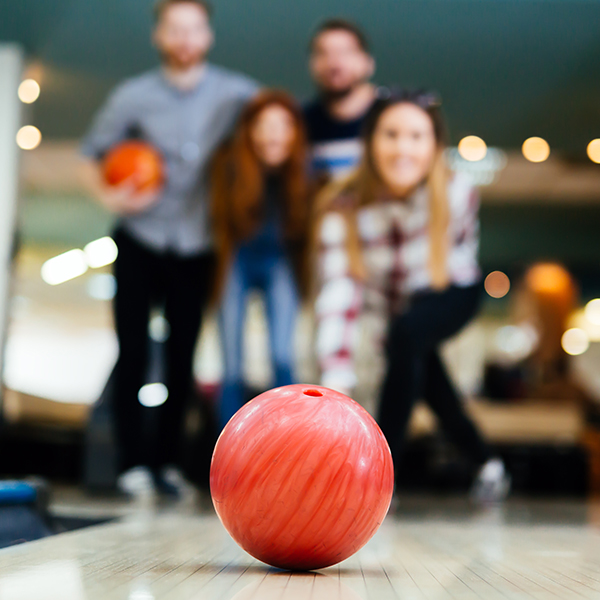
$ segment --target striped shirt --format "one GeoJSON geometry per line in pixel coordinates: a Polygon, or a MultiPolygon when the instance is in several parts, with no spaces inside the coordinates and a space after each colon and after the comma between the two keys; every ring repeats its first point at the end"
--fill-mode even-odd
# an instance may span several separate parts
{"type": "Polygon", "coordinates": [[[362,157],[363,151],[363,144],[361,138],[361,132],[367,112],[354,119],[346,120],[339,120],[332,117],[321,100],[317,100],[304,107],[304,113],[308,136],[311,148],[311,162],[313,175],[316,180],[321,183],[340,178],[352,171],[358,164],[362,157]]]}
{"type": "Polygon", "coordinates": [[[358,164],[362,156],[363,150],[363,146],[361,140],[357,138],[346,140],[333,140],[316,143],[312,146],[311,158],[313,172],[317,178],[324,176],[327,180],[334,179],[339,179],[349,174],[358,164]]]}
{"type": "MultiPolygon", "coordinates": [[[[351,276],[346,244],[347,236],[347,222],[340,212],[333,210],[325,215],[318,232],[319,250],[318,267],[319,291],[316,302],[317,330],[317,353],[322,372],[322,383],[326,386],[350,389],[357,384],[352,357],[357,338],[359,317],[365,311],[374,311],[387,317],[403,310],[408,299],[414,294],[432,288],[429,265],[430,245],[428,232],[429,212],[428,194],[425,188],[421,188],[406,200],[383,200],[360,209],[357,213],[357,226],[366,277],[361,282],[351,276]]],[[[448,197],[450,213],[447,267],[450,282],[454,285],[467,287],[475,283],[481,277],[477,259],[479,239],[478,195],[465,176],[457,175],[449,182],[448,197]]]]}

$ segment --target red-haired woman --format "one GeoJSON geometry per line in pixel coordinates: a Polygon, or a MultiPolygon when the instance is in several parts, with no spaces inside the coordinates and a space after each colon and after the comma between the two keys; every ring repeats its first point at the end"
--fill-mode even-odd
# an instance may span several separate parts
{"type": "Polygon", "coordinates": [[[264,293],[275,386],[292,384],[293,354],[293,336],[299,301],[298,288],[295,275],[296,260],[301,254],[308,213],[307,153],[304,127],[300,110],[293,99],[286,93],[278,91],[265,91],[251,101],[242,114],[231,142],[218,153],[213,170],[213,218],[221,285],[221,304],[220,317],[225,370],[220,407],[220,422],[223,427],[243,403],[242,347],[246,301],[251,290],[257,289],[264,293]]]}
{"type": "Polygon", "coordinates": [[[444,127],[437,99],[433,94],[384,89],[368,115],[364,132],[364,158],[358,170],[348,179],[325,190],[319,202],[316,238],[321,285],[316,305],[318,321],[317,343],[324,385],[350,391],[356,383],[352,354],[358,316],[364,310],[374,310],[384,314],[389,322],[386,346],[387,370],[381,393],[378,420],[389,442],[396,464],[400,456],[409,417],[416,401],[423,397],[435,412],[443,429],[479,468],[473,492],[482,500],[499,500],[508,492],[509,478],[500,459],[495,456],[465,412],[463,404],[447,374],[439,354],[439,344],[460,330],[477,312],[481,290],[478,260],[478,194],[463,177],[450,175],[444,160],[444,127]]]}

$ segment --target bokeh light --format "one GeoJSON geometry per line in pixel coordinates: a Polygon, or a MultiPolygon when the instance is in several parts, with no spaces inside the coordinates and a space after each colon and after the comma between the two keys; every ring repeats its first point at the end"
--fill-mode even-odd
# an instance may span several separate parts
{"type": "Polygon", "coordinates": [[[600,342],[600,321],[597,323],[592,322],[586,315],[586,307],[575,310],[569,317],[567,321],[566,328],[578,328],[584,330],[590,342],[600,342]]]}
{"type": "Polygon", "coordinates": [[[587,154],[590,160],[595,163],[600,164],[600,138],[598,138],[593,140],[588,144],[587,149],[587,154]]]}
{"type": "Polygon", "coordinates": [[[585,318],[595,325],[600,325],[600,299],[594,299],[587,303],[585,310],[585,318]]]}
{"type": "Polygon", "coordinates": [[[38,147],[42,139],[41,131],[35,126],[28,125],[19,129],[16,138],[17,145],[24,150],[32,150],[38,147]]]}
{"type": "Polygon", "coordinates": [[[69,251],[48,260],[43,264],[41,271],[41,276],[44,281],[50,285],[57,285],[78,277],[86,272],[88,268],[84,252],[79,249],[74,249],[69,251]]]}
{"type": "Polygon", "coordinates": [[[97,300],[108,301],[113,299],[116,293],[116,280],[113,274],[105,273],[97,273],[89,278],[86,285],[86,289],[89,296],[97,300]]]}
{"type": "Polygon", "coordinates": [[[579,328],[571,328],[564,333],[561,339],[561,344],[563,349],[567,354],[575,356],[580,355],[587,351],[589,347],[589,339],[585,331],[579,328]]]}
{"type": "Polygon", "coordinates": [[[84,248],[84,252],[88,266],[92,268],[100,268],[112,264],[116,259],[118,255],[118,249],[116,244],[112,238],[107,236],[88,243],[84,248]]]}
{"type": "Polygon", "coordinates": [[[496,331],[495,338],[495,342],[496,348],[503,354],[504,363],[508,358],[512,362],[517,362],[523,360],[535,350],[539,341],[539,335],[533,326],[527,323],[523,323],[519,325],[509,325],[501,327],[496,331]]]}
{"type": "Polygon", "coordinates": [[[463,159],[473,162],[481,160],[487,155],[487,146],[483,139],[477,136],[472,135],[464,138],[458,143],[458,152],[463,159]]]}
{"type": "Polygon", "coordinates": [[[547,141],[539,137],[530,137],[522,144],[522,153],[527,160],[531,162],[537,163],[545,161],[550,156],[550,147],[547,141]]]}
{"type": "Polygon", "coordinates": [[[138,399],[141,404],[146,407],[156,407],[165,403],[169,394],[167,387],[162,383],[150,383],[141,387],[138,393],[138,399]]]}
{"type": "Polygon", "coordinates": [[[484,284],[485,289],[489,296],[493,298],[501,298],[507,295],[510,289],[510,279],[506,274],[500,271],[492,271],[486,278],[484,284]]]}
{"type": "Polygon", "coordinates": [[[34,102],[39,98],[40,92],[40,86],[36,80],[32,79],[26,79],[19,84],[18,93],[18,97],[23,103],[30,104],[34,102]]]}
{"type": "Polygon", "coordinates": [[[550,295],[565,293],[572,288],[572,280],[570,275],[566,269],[559,264],[551,263],[540,263],[530,268],[526,275],[526,280],[527,284],[535,293],[542,294],[552,294],[550,295]]]}
{"type": "Polygon", "coordinates": [[[164,316],[163,314],[156,314],[150,319],[148,331],[150,338],[156,342],[163,343],[170,337],[170,324],[164,316]]]}

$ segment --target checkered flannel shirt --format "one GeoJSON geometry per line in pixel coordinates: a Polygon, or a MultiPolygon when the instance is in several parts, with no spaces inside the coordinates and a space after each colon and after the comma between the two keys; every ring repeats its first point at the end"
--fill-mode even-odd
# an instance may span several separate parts
{"type": "MultiPolygon", "coordinates": [[[[356,377],[353,365],[353,352],[357,342],[359,317],[365,311],[375,311],[386,318],[401,311],[411,295],[430,288],[428,223],[429,219],[428,194],[424,187],[405,200],[383,200],[360,209],[357,214],[357,226],[367,278],[360,281],[351,276],[346,244],[347,222],[340,212],[349,198],[340,198],[335,208],[326,214],[317,233],[319,244],[318,266],[319,290],[316,302],[317,330],[317,352],[322,373],[322,385],[350,389],[356,385],[356,377]]],[[[457,175],[449,182],[448,199],[450,210],[449,237],[450,241],[447,259],[447,268],[451,284],[464,287],[472,285],[481,277],[477,258],[479,242],[478,194],[465,176],[457,175]]]]}

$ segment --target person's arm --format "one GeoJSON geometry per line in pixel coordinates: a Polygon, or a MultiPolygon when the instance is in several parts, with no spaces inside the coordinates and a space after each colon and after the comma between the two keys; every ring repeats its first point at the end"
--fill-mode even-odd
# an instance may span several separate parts
{"type": "Polygon", "coordinates": [[[156,201],[158,192],[154,191],[139,193],[134,176],[116,187],[107,185],[102,174],[101,163],[93,158],[82,157],[80,167],[80,177],[82,184],[89,194],[105,208],[111,212],[119,214],[134,214],[144,210],[156,201]]]}
{"type": "Polygon", "coordinates": [[[463,243],[467,246],[474,257],[478,256],[480,234],[479,215],[480,198],[478,190],[474,187],[469,190],[467,205],[463,217],[462,228],[463,226],[463,243]]]}
{"type": "Polygon", "coordinates": [[[118,88],[114,91],[96,116],[90,129],[81,144],[81,151],[82,157],[80,171],[80,177],[83,185],[91,196],[110,211],[123,214],[133,213],[142,211],[155,201],[157,196],[156,192],[138,193],[135,178],[128,180],[117,186],[108,186],[102,176],[101,163],[102,158],[110,148],[126,138],[129,128],[135,125],[135,103],[126,85],[118,88]]]}
{"type": "Polygon", "coordinates": [[[353,360],[353,356],[358,334],[358,320],[362,308],[363,296],[362,284],[351,276],[347,248],[347,226],[344,216],[337,212],[330,212],[324,216],[317,233],[317,272],[319,287],[315,308],[317,323],[317,333],[316,338],[317,354],[321,371],[321,385],[350,394],[356,385],[357,381],[353,360]]]}
{"type": "Polygon", "coordinates": [[[480,202],[478,190],[466,180],[457,180],[451,192],[454,196],[452,199],[454,207],[454,234],[452,242],[454,246],[453,254],[458,265],[468,270],[468,266],[478,263],[479,239],[479,208],[480,202]]]}

